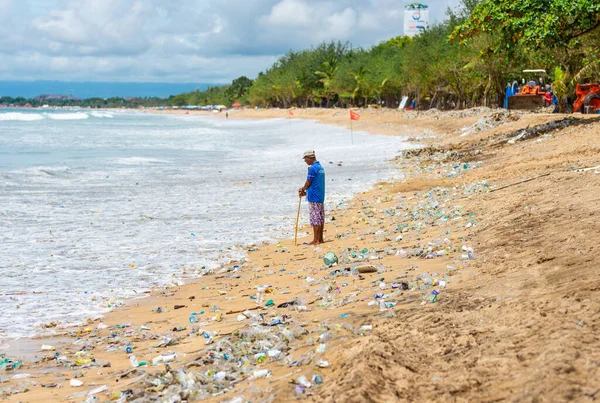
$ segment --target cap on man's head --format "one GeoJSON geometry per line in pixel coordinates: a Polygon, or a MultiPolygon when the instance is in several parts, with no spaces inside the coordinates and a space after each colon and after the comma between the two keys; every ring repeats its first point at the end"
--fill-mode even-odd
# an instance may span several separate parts
{"type": "Polygon", "coordinates": [[[313,150],[306,150],[303,155],[303,159],[306,158],[315,158],[315,151],[313,150]]]}

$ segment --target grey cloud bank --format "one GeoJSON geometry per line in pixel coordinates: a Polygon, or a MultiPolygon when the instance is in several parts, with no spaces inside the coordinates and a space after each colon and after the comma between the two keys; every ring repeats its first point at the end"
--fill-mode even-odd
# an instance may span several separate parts
{"type": "MultiPolygon", "coordinates": [[[[216,2],[201,0],[181,0],[174,2],[159,0],[0,0],[0,59],[0,80],[124,81],[137,82],[202,82],[225,83],[241,75],[252,77],[268,67],[280,56],[291,49],[296,50],[318,45],[322,41],[339,40],[364,48],[403,33],[403,6],[409,2],[385,0],[348,0],[326,1],[304,0],[259,0],[243,1],[223,0],[216,2]]],[[[459,0],[432,0],[422,2],[429,5],[432,21],[442,21],[448,7],[456,7],[459,0]]]]}

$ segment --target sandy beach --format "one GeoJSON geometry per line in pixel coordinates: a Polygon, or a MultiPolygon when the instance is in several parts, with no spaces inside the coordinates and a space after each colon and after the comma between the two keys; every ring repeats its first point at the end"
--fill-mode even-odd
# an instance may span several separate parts
{"type": "MultiPolygon", "coordinates": [[[[400,181],[379,184],[326,214],[325,243],[318,248],[303,244],[311,239],[310,228],[302,228],[298,246],[291,240],[250,246],[246,258],[226,265],[184,286],[155,291],[145,298],[129,300],[105,316],[61,337],[19,341],[23,363],[6,362],[0,370],[0,396],[11,402],[68,401],[145,401],[284,402],[294,400],[335,402],[452,401],[594,401],[600,396],[599,297],[597,202],[600,198],[600,120],[597,116],[521,113],[480,108],[446,112],[434,110],[423,112],[374,109],[358,110],[362,120],[352,123],[355,131],[409,137],[423,147],[398,155],[394,161],[400,181]],[[330,251],[338,257],[338,265],[327,267],[322,258],[330,251]],[[41,345],[53,346],[41,352],[41,345]]],[[[310,119],[326,124],[349,127],[348,109],[296,109],[291,117],[286,109],[229,111],[229,119],[310,119]]],[[[4,360],[18,360],[7,353],[4,360]]]]}

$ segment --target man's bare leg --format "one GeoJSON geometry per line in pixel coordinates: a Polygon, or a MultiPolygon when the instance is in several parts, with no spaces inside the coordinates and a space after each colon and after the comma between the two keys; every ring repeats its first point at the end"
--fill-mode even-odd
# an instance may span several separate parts
{"type": "Polygon", "coordinates": [[[324,229],[324,225],[320,225],[322,226],[317,226],[318,230],[318,237],[319,243],[324,243],[323,235],[324,229]]]}
{"type": "Polygon", "coordinates": [[[315,246],[319,245],[319,237],[318,226],[312,226],[313,230],[313,240],[310,244],[315,246]]]}

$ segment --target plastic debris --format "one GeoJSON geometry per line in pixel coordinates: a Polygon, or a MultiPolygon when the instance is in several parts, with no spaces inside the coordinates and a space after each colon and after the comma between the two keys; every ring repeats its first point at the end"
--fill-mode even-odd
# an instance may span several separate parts
{"type": "Polygon", "coordinates": [[[83,386],[83,382],[79,380],[75,379],[71,379],[70,382],[70,386],[73,387],[79,387],[83,386]]]}

